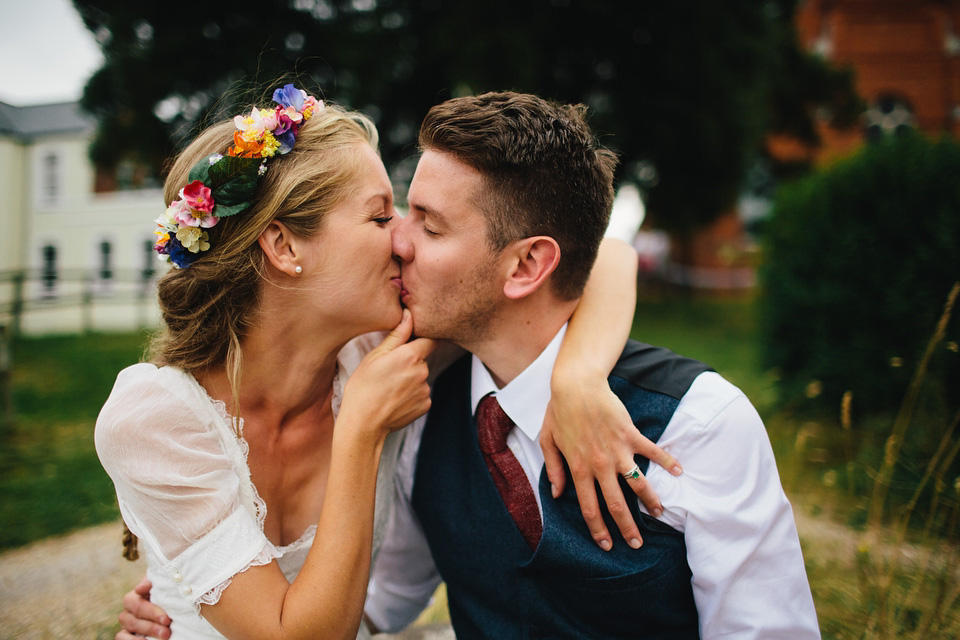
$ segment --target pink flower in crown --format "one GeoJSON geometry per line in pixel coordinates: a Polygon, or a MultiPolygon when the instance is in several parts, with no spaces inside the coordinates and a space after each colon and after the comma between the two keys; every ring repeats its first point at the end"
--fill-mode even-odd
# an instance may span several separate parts
{"type": "Polygon", "coordinates": [[[276,129],[274,129],[273,134],[279,144],[278,153],[285,154],[292,150],[299,130],[299,125],[303,118],[301,114],[296,111],[294,107],[284,107],[279,104],[276,108],[276,114],[278,123],[276,129]]]}
{"type": "Polygon", "coordinates": [[[302,112],[304,119],[309,119],[313,114],[315,110],[324,108],[323,101],[317,99],[311,95],[307,95],[304,101],[302,112]]]}
{"type": "Polygon", "coordinates": [[[284,107],[281,105],[277,105],[276,112],[278,123],[281,127],[287,127],[283,130],[289,130],[291,125],[299,125],[303,120],[303,114],[294,107],[292,106],[284,107]]]}
{"type": "Polygon", "coordinates": [[[214,202],[210,188],[206,186],[199,180],[195,180],[184,187],[180,192],[180,196],[187,206],[196,211],[201,212],[208,213],[212,211],[214,206],[214,202]]]}
{"type": "MultiPolygon", "coordinates": [[[[167,226],[172,228],[175,232],[177,227],[182,225],[189,226],[196,226],[199,224],[193,221],[194,219],[191,208],[184,202],[181,194],[181,199],[176,200],[171,203],[166,211],[165,217],[167,221],[167,226]]],[[[156,220],[160,224],[161,220],[156,220]]]]}
{"type": "Polygon", "coordinates": [[[298,125],[302,120],[302,116],[291,107],[285,108],[279,104],[275,109],[277,121],[277,126],[273,131],[274,136],[278,136],[291,130],[296,134],[298,129],[298,125]]]}
{"type": "Polygon", "coordinates": [[[217,224],[218,218],[212,214],[214,203],[210,189],[199,181],[193,181],[180,191],[180,199],[173,202],[168,209],[168,214],[182,227],[195,227],[210,228],[217,224]]]}
{"type": "Polygon", "coordinates": [[[186,208],[184,213],[177,216],[177,220],[181,227],[193,227],[210,228],[215,226],[220,219],[212,214],[193,210],[186,208]]]}

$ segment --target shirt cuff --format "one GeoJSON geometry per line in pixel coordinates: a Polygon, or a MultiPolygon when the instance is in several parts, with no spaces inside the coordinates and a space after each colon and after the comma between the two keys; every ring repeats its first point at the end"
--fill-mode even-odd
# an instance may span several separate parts
{"type": "Polygon", "coordinates": [[[405,589],[406,594],[398,593],[379,586],[374,578],[368,587],[367,600],[365,605],[364,612],[380,633],[386,632],[393,633],[399,632],[414,622],[420,614],[430,604],[439,581],[415,588],[405,589]]]}

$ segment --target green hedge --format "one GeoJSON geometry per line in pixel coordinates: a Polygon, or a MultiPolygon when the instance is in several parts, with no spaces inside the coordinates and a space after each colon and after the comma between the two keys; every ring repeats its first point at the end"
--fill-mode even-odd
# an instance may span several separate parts
{"type": "MultiPolygon", "coordinates": [[[[821,392],[815,400],[835,410],[845,390],[853,391],[857,408],[888,411],[898,406],[915,367],[936,326],[952,284],[960,279],[960,145],[949,139],[934,142],[913,132],[865,146],[858,154],[779,190],[766,233],[762,278],[761,325],[765,365],[779,369],[781,399],[788,401],[821,392]]],[[[940,387],[940,398],[955,407],[960,394],[960,355],[956,354],[960,310],[955,309],[946,337],[932,361],[929,384],[940,387]]]]}

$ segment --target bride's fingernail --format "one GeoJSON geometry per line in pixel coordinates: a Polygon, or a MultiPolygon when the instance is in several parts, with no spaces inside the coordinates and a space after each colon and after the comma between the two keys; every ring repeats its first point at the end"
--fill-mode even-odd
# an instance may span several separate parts
{"type": "Polygon", "coordinates": [[[674,476],[682,474],[682,469],[681,465],[677,462],[670,470],[671,474],[676,475],[674,476]]]}

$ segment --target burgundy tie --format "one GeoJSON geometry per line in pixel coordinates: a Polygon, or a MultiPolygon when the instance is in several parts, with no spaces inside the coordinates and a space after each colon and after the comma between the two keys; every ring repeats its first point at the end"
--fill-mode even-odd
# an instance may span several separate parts
{"type": "Polygon", "coordinates": [[[510,418],[505,414],[494,396],[490,393],[480,401],[477,411],[478,443],[489,471],[508,511],[531,549],[536,549],[542,533],[541,517],[531,485],[522,467],[506,443],[507,435],[514,426],[510,418]]]}

